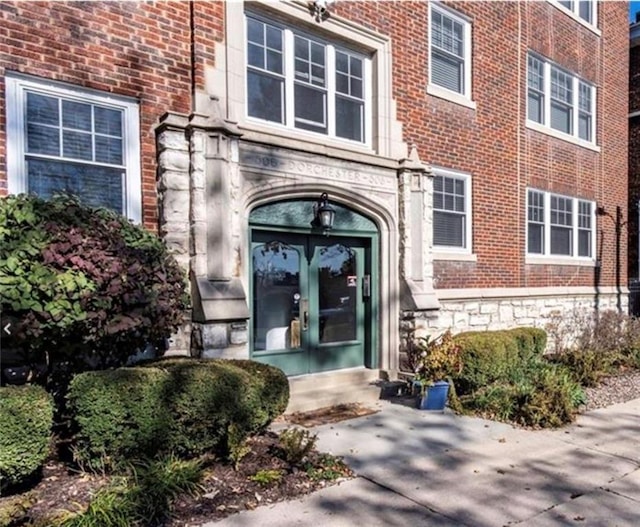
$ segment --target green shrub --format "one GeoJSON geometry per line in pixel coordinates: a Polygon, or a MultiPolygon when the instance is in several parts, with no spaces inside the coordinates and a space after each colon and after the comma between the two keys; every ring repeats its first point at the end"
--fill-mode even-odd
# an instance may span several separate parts
{"type": "Polygon", "coordinates": [[[73,446],[76,460],[89,468],[96,469],[107,468],[130,458],[136,458],[145,453],[152,456],[158,449],[167,444],[171,421],[171,412],[166,403],[169,394],[174,388],[170,374],[161,370],[148,368],[120,368],[120,369],[83,373],[75,376],[70,385],[67,397],[69,410],[74,420],[75,432],[73,446]]]}
{"type": "Polygon", "coordinates": [[[0,491],[12,486],[23,484],[41,468],[49,452],[50,434],[53,417],[53,406],[51,398],[43,389],[37,386],[22,386],[16,387],[10,386],[0,388],[0,425],[2,429],[0,436],[0,491]]]}
{"type": "Polygon", "coordinates": [[[588,349],[574,349],[549,357],[553,362],[564,365],[571,374],[573,379],[581,385],[587,387],[591,387],[596,386],[603,377],[612,371],[613,367],[613,358],[611,354],[601,351],[596,351],[588,349]]]}
{"type": "Polygon", "coordinates": [[[3,344],[21,351],[23,361],[28,364],[65,365],[76,371],[123,364],[130,356],[150,343],[159,345],[182,323],[187,301],[184,272],[170,255],[159,237],[112,211],[83,206],[73,198],[62,195],[47,201],[33,196],[18,195],[0,198],[0,309],[3,319],[12,320],[12,334],[3,344]]]}
{"type": "Polygon", "coordinates": [[[269,424],[272,420],[281,415],[286,411],[290,396],[288,379],[282,370],[256,361],[246,360],[234,360],[230,362],[236,366],[241,368],[249,373],[259,388],[259,396],[266,415],[266,423],[269,424]]]}
{"type": "Polygon", "coordinates": [[[514,336],[505,331],[487,331],[485,332],[467,332],[456,335],[455,340],[460,345],[463,368],[461,372],[453,377],[458,394],[463,395],[474,391],[482,387],[487,386],[498,380],[508,379],[511,374],[520,365],[520,361],[518,345],[514,336]]]}
{"type": "Polygon", "coordinates": [[[524,425],[538,427],[557,427],[572,421],[579,405],[585,403],[585,395],[579,385],[573,380],[569,371],[565,368],[556,365],[546,364],[542,367],[538,368],[532,381],[532,389],[518,406],[514,420],[524,425]]]}
{"type": "Polygon", "coordinates": [[[543,355],[546,349],[547,337],[546,331],[540,328],[526,327],[519,327],[508,330],[507,332],[515,338],[519,350],[520,358],[528,361],[535,357],[539,357],[543,355]]]}
{"type": "Polygon", "coordinates": [[[307,429],[295,428],[289,428],[281,432],[279,436],[279,442],[284,460],[293,465],[298,465],[314,450],[317,440],[317,434],[313,434],[307,429]]]}
{"type": "Polygon", "coordinates": [[[288,397],[288,383],[283,385],[284,374],[275,368],[265,365],[255,368],[252,375],[247,371],[249,367],[243,362],[239,368],[234,361],[224,360],[167,359],[150,362],[138,367],[79,374],[71,383],[68,400],[77,430],[74,439],[76,456],[80,463],[95,467],[116,465],[129,459],[173,452],[178,456],[187,458],[210,452],[228,456],[232,449],[242,445],[244,438],[265,428],[275,416],[276,409],[285,408],[288,397]],[[272,387],[265,389],[266,379],[280,379],[272,387]]]}

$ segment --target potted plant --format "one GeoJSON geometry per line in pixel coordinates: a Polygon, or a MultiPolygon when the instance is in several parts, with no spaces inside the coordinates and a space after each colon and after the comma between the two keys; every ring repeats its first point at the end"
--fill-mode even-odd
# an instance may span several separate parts
{"type": "Polygon", "coordinates": [[[416,359],[414,384],[418,397],[417,405],[419,409],[436,410],[444,410],[448,395],[450,377],[460,372],[462,368],[461,349],[449,329],[444,333],[435,337],[429,336],[413,339],[414,355],[416,359]]]}

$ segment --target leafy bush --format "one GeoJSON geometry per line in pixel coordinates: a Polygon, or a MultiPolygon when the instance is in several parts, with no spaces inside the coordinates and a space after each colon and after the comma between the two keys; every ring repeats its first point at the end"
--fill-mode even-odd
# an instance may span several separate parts
{"type": "Polygon", "coordinates": [[[288,428],[280,433],[279,440],[281,450],[285,461],[293,465],[298,465],[312,452],[315,447],[317,440],[317,435],[312,433],[308,430],[300,428],[288,428]]]}
{"type": "Polygon", "coordinates": [[[60,196],[48,201],[32,196],[19,195],[0,198],[0,309],[3,319],[13,321],[12,337],[4,345],[20,350],[23,361],[29,364],[51,364],[69,363],[74,371],[123,364],[127,358],[150,343],[159,344],[181,324],[187,303],[184,272],[168,253],[166,247],[158,237],[112,211],[85,207],[69,196],[60,196]]]}
{"type": "Polygon", "coordinates": [[[76,456],[79,462],[94,467],[113,466],[129,459],[173,452],[178,456],[187,458],[210,452],[229,456],[233,447],[241,446],[243,439],[267,426],[273,418],[274,409],[287,407],[288,387],[284,373],[268,365],[255,368],[253,376],[249,374],[244,363],[239,368],[234,361],[224,360],[167,359],[147,363],[143,366],[96,372],[86,372],[77,376],[71,384],[68,397],[70,407],[77,429],[74,439],[76,456]],[[265,379],[278,379],[274,384],[283,388],[279,391],[273,387],[265,391],[264,386],[265,379]]]}
{"type": "Polygon", "coordinates": [[[88,372],[75,376],[71,383],[67,397],[69,408],[74,420],[75,434],[73,444],[75,460],[93,469],[101,469],[131,458],[135,458],[146,452],[151,455],[169,440],[170,426],[172,419],[171,409],[166,404],[167,395],[173,388],[171,377],[166,371],[148,368],[121,368],[115,370],[88,372]]]}
{"type": "Polygon", "coordinates": [[[49,395],[41,388],[37,386],[25,386],[15,387],[11,386],[0,388],[0,422],[3,430],[0,436],[0,492],[11,486],[23,484],[41,468],[49,452],[50,434],[53,417],[53,404],[49,395]]]}
{"type": "Polygon", "coordinates": [[[513,420],[524,425],[539,427],[557,427],[572,421],[579,405],[585,403],[585,395],[581,388],[572,378],[569,371],[565,368],[549,364],[545,364],[536,370],[532,380],[531,389],[518,407],[513,420]]]}
{"type": "Polygon", "coordinates": [[[461,355],[463,366],[461,372],[453,376],[458,395],[470,393],[482,387],[487,386],[498,380],[507,380],[521,364],[518,345],[515,336],[505,331],[488,331],[484,332],[467,332],[456,335],[455,340],[461,348],[461,355]]]}
{"type": "Polygon", "coordinates": [[[461,348],[450,331],[446,331],[445,333],[436,337],[428,336],[415,339],[411,346],[418,349],[417,364],[415,371],[416,375],[416,380],[422,383],[423,388],[433,382],[447,379],[453,375],[457,375],[461,372],[463,365],[461,358],[461,348]]]}
{"type": "Polygon", "coordinates": [[[518,327],[507,331],[515,340],[518,347],[520,359],[527,361],[541,356],[545,353],[547,341],[547,335],[545,330],[540,328],[526,327],[518,327]]]}

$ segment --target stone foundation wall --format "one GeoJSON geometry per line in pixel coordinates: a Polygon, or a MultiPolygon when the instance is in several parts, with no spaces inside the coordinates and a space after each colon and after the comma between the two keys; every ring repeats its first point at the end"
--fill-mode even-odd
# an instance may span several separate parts
{"type": "Polygon", "coordinates": [[[441,310],[422,311],[418,312],[404,311],[401,316],[400,324],[401,340],[401,353],[405,351],[407,342],[411,335],[420,336],[440,333],[450,329],[455,333],[470,331],[481,331],[507,329],[518,327],[537,327],[545,329],[548,324],[559,317],[574,318],[578,315],[583,317],[599,311],[616,310],[620,307],[623,313],[628,313],[628,295],[609,292],[605,294],[575,294],[532,296],[440,300],[441,310]]]}

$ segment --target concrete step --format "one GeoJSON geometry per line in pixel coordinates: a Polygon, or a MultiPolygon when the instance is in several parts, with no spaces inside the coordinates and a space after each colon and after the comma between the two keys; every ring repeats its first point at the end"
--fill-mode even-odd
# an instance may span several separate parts
{"type": "Polygon", "coordinates": [[[289,404],[285,413],[303,412],[340,404],[357,403],[367,404],[379,400],[381,389],[375,383],[379,377],[379,371],[363,368],[352,369],[299,376],[289,378],[290,392],[289,404]]]}

